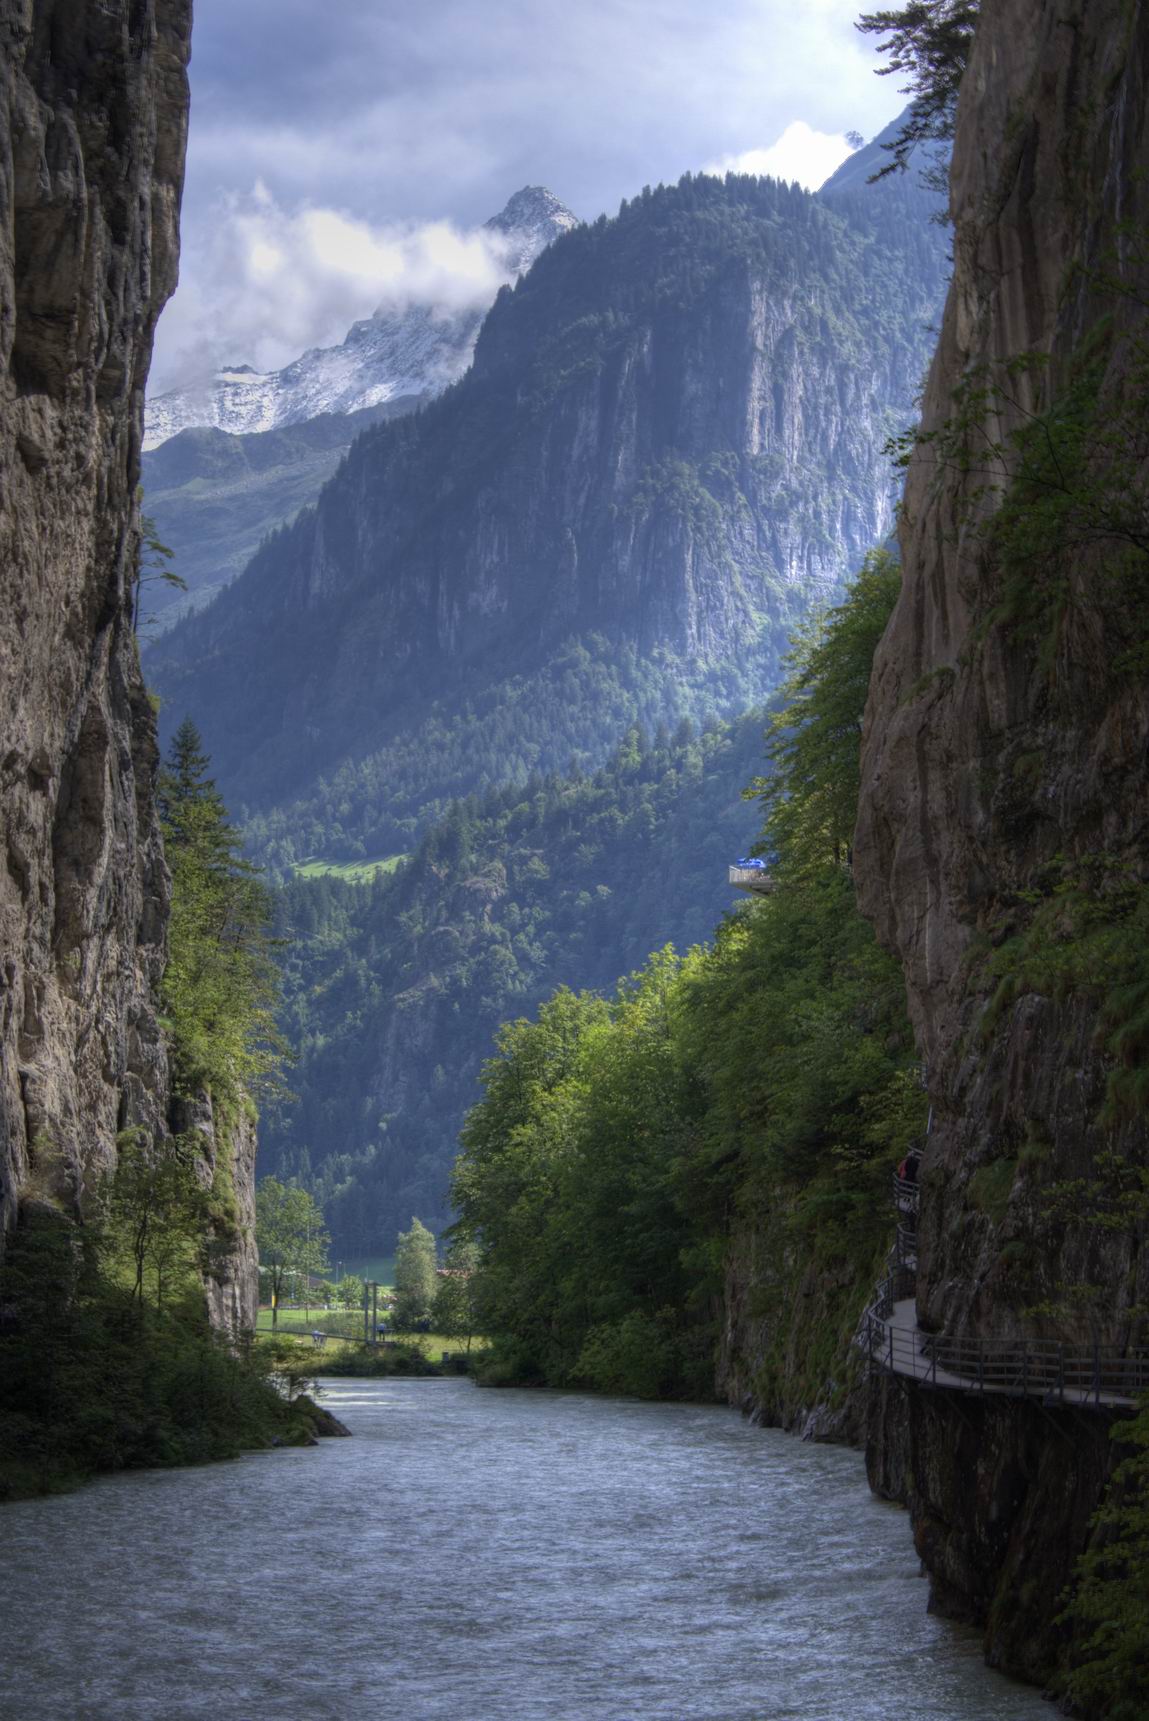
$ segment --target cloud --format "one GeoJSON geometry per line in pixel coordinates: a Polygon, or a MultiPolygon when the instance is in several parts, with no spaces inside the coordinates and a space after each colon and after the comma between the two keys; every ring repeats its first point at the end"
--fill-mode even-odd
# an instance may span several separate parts
{"type": "MultiPolygon", "coordinates": [[[[796,114],[816,137],[839,138],[852,127],[871,137],[891,119],[902,100],[889,79],[876,78],[874,45],[855,29],[858,0],[726,0],[716,8],[684,0],[426,0],[417,5],[349,0],[321,9],[308,0],[196,0],[190,130],[180,289],[161,322],[159,386],[177,350],[187,351],[195,331],[210,343],[216,305],[224,304],[232,356],[256,363],[342,337],[344,324],[372,307],[350,284],[315,286],[310,247],[300,239],[306,290],[259,299],[281,280],[266,254],[267,276],[254,284],[234,226],[259,180],[290,225],[302,211],[330,211],[384,239],[447,219],[464,236],[497,211],[524,184],[546,184],[585,220],[615,209],[644,185],[673,181],[702,163],[738,162],[758,140],[788,137],[796,114]],[[241,314],[227,272],[237,263],[252,299],[241,314]],[[301,312],[312,304],[314,326],[301,312]]],[[[771,171],[817,178],[810,150],[770,164],[771,171]]]]}
{"type": "Polygon", "coordinates": [[[709,163],[702,171],[718,176],[730,173],[769,176],[789,182],[795,181],[811,190],[816,190],[854,150],[855,145],[846,135],[818,131],[802,119],[789,124],[778,139],[771,146],[754,148],[709,163]]]}
{"type": "Polygon", "coordinates": [[[194,276],[173,302],[161,325],[151,383],[153,393],[200,382],[220,366],[247,363],[264,372],[290,362],[307,347],[341,342],[352,322],[379,309],[400,311],[413,303],[428,304],[444,314],[488,305],[509,275],[504,237],[478,229],[464,231],[447,221],[376,227],[346,211],[307,204],[286,210],[261,182],[247,195],[229,194],[219,201],[206,248],[201,247],[194,276]]]}

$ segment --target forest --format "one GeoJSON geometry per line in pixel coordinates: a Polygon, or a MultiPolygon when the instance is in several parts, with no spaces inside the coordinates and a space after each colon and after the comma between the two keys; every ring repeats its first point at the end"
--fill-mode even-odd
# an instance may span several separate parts
{"type": "Polygon", "coordinates": [[[561,989],[530,1019],[508,1025],[484,1073],[485,1097],[467,1118],[454,1180],[459,1232],[480,1246],[476,1304],[494,1341],[492,1376],[645,1394],[705,1396],[712,1392],[726,1258],[741,1233],[766,1237],[777,1265],[772,1282],[757,1286],[762,1315],[777,1315],[810,1265],[835,1287],[797,1344],[785,1317],[771,1322],[778,1339],[756,1365],[777,1378],[755,1382],[758,1392],[796,1408],[818,1396],[839,1403],[850,1367],[848,1345],[889,1236],[888,1171],[925,1125],[925,1103],[896,963],[882,951],[854,905],[849,849],[858,789],[858,739],[872,653],[899,588],[897,564],[880,552],[871,557],[842,605],[800,637],[771,727],[770,772],[753,786],[764,804],[760,848],[770,856],[771,892],[727,917],[712,946],[659,951],[609,998],[561,989]]]}

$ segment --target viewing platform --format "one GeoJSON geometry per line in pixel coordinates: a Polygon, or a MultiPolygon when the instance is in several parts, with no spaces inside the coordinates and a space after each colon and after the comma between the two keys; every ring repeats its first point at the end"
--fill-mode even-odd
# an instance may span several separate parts
{"type": "Polygon", "coordinates": [[[728,879],[731,886],[758,895],[768,895],[776,886],[766,861],[756,857],[741,859],[730,865],[728,871],[728,879]]]}

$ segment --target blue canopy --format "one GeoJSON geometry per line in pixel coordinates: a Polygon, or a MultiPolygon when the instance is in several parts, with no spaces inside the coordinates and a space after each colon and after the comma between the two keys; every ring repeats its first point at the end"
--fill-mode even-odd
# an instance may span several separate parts
{"type": "Polygon", "coordinates": [[[738,859],[735,864],[738,868],[747,869],[766,870],[768,866],[767,860],[757,857],[738,859]]]}

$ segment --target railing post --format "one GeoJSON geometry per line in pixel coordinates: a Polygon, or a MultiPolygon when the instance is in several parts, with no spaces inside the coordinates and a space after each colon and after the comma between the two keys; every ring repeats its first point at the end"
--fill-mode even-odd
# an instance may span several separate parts
{"type": "Polygon", "coordinates": [[[1028,1348],[1027,1341],[1023,1341],[1022,1348],[1022,1375],[1021,1380],[1023,1397],[1028,1395],[1028,1371],[1027,1367],[1028,1359],[1028,1348]]]}
{"type": "Polygon", "coordinates": [[[1100,1366],[1099,1343],[1096,1335],[1093,1342],[1093,1378],[1095,1406],[1100,1406],[1100,1366]]]}
{"type": "Polygon", "coordinates": [[[985,1385],[984,1362],[984,1353],[982,1344],[979,1340],[978,1347],[978,1384],[979,1390],[984,1396],[985,1385]]]}
{"type": "Polygon", "coordinates": [[[1057,1384],[1059,1401],[1064,1402],[1064,1343],[1058,1342],[1058,1375],[1057,1384]]]}
{"type": "Polygon", "coordinates": [[[888,1343],[889,1369],[891,1373],[895,1372],[894,1367],[894,1346],[893,1325],[891,1320],[888,1330],[888,1343]]]}

